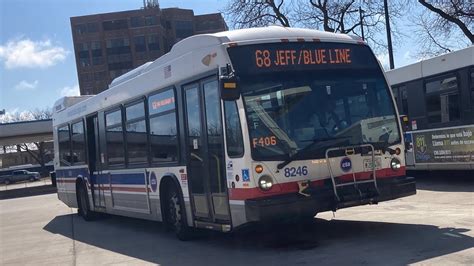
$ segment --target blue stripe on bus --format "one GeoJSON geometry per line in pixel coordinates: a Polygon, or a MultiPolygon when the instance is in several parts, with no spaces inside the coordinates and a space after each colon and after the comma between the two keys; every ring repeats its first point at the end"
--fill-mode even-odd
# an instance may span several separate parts
{"type": "MultiPolygon", "coordinates": [[[[110,174],[111,184],[137,185],[145,185],[144,173],[116,173],[110,174]]],[[[62,178],[75,178],[79,175],[89,178],[88,168],[78,168],[78,169],[58,170],[57,173],[57,177],[62,178]]],[[[109,174],[101,174],[97,175],[92,175],[90,181],[95,184],[109,184],[109,174]]]]}

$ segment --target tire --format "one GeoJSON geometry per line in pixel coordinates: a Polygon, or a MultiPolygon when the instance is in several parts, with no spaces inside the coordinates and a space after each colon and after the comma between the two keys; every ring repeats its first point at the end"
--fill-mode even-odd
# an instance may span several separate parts
{"type": "Polygon", "coordinates": [[[93,221],[96,215],[95,214],[90,208],[87,191],[85,186],[83,182],[80,182],[77,187],[77,191],[78,211],[78,215],[84,217],[82,218],[86,221],[93,221]]]}
{"type": "Polygon", "coordinates": [[[32,182],[36,181],[36,178],[34,177],[30,177],[29,181],[32,182]]]}
{"type": "Polygon", "coordinates": [[[5,185],[7,185],[11,184],[11,181],[8,179],[7,178],[4,182],[5,185]]]}
{"type": "Polygon", "coordinates": [[[167,228],[175,232],[177,238],[183,241],[189,240],[191,237],[191,230],[187,224],[185,208],[183,199],[175,185],[170,184],[166,192],[165,205],[165,221],[167,228]]]}

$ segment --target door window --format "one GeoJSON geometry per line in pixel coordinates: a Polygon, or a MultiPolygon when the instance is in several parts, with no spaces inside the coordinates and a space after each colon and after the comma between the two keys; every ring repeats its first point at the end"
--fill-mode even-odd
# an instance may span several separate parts
{"type": "Polygon", "coordinates": [[[203,160],[202,152],[201,147],[201,135],[200,102],[198,91],[198,85],[196,84],[190,88],[185,90],[186,98],[187,127],[188,134],[188,138],[187,142],[188,148],[190,154],[189,159],[192,171],[191,174],[190,181],[193,193],[197,193],[200,194],[205,193],[204,175],[202,166],[203,160]]]}
{"type": "Polygon", "coordinates": [[[226,191],[226,185],[223,169],[221,166],[225,159],[223,156],[223,142],[221,117],[220,100],[218,90],[218,84],[216,80],[205,83],[204,84],[203,88],[204,90],[207,132],[208,150],[210,187],[211,193],[222,193],[226,191]]]}

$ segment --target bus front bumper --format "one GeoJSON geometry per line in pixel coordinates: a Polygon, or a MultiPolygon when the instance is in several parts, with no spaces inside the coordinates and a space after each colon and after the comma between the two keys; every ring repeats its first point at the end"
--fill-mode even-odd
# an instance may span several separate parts
{"type": "Polygon", "coordinates": [[[249,199],[245,201],[245,205],[246,217],[248,222],[268,221],[275,221],[285,219],[312,217],[319,212],[329,211],[347,207],[376,203],[416,194],[416,183],[413,177],[400,176],[387,179],[377,179],[377,185],[379,192],[378,196],[373,197],[370,199],[361,199],[356,201],[346,202],[338,202],[335,196],[331,182],[329,179],[325,181],[324,186],[312,188],[306,192],[311,196],[304,196],[297,193],[287,194],[255,199],[249,199]]]}

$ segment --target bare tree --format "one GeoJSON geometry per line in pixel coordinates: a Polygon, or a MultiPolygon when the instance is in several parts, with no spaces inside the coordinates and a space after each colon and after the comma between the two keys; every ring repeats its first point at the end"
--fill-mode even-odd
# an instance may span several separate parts
{"type": "Polygon", "coordinates": [[[234,28],[244,28],[266,26],[273,24],[279,24],[286,27],[290,27],[290,21],[288,17],[290,10],[287,5],[290,0],[230,0],[223,12],[229,17],[234,28]]]}
{"type": "Polygon", "coordinates": [[[468,46],[474,44],[474,36],[473,32],[474,24],[474,6],[470,0],[429,1],[421,0],[417,0],[425,9],[415,18],[414,23],[417,27],[416,34],[418,42],[421,46],[419,54],[423,57],[432,56],[451,51],[461,46],[468,46]]]}
{"type": "MultiPolygon", "coordinates": [[[[361,36],[361,24],[363,24],[366,39],[375,50],[379,50],[386,47],[384,11],[383,1],[361,0],[281,0],[277,1],[271,0],[230,0],[227,7],[224,12],[236,28],[242,28],[264,26],[277,23],[286,26],[296,26],[323,30],[338,33],[352,34],[361,36]],[[359,7],[363,11],[361,15],[359,12],[359,7]]],[[[398,18],[402,16],[405,4],[409,0],[398,0],[394,1],[390,1],[390,14],[391,18],[398,18]]],[[[392,31],[395,41],[399,39],[400,35],[395,24],[392,31]]]]}
{"type": "Polygon", "coordinates": [[[46,176],[49,174],[45,166],[45,164],[53,159],[53,151],[49,149],[46,148],[45,142],[35,142],[31,143],[26,143],[18,144],[18,149],[23,152],[28,152],[35,161],[40,165],[41,169],[41,174],[42,176],[46,176]]]}
{"type": "MultiPolygon", "coordinates": [[[[363,26],[365,38],[372,48],[379,51],[386,48],[384,6],[383,1],[355,0],[300,0],[296,6],[296,20],[302,25],[309,28],[317,28],[325,31],[338,33],[351,34],[361,36],[361,31],[363,26]]],[[[402,16],[406,0],[398,0],[396,1],[390,1],[389,8],[392,24],[392,33],[397,41],[401,34],[397,29],[396,24],[396,19],[402,16]]]]}

